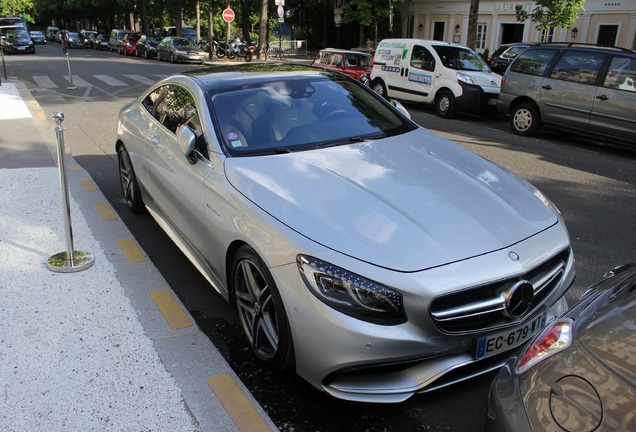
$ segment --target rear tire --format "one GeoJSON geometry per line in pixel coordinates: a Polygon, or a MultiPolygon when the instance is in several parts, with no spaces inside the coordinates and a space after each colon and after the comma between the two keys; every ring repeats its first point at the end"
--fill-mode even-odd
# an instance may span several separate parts
{"type": "Polygon", "coordinates": [[[538,110],[534,104],[528,102],[524,102],[514,107],[511,112],[510,117],[510,123],[513,133],[522,136],[535,136],[541,125],[540,115],[538,110]]]}
{"type": "Polygon", "coordinates": [[[121,145],[118,151],[120,182],[122,189],[128,208],[134,213],[141,213],[145,210],[139,186],[130,157],[124,145],[121,145]]]}

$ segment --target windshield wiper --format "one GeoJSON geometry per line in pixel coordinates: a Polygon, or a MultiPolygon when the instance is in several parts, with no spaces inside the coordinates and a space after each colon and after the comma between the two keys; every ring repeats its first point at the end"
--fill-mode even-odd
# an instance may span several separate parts
{"type": "Polygon", "coordinates": [[[318,149],[323,148],[346,144],[360,142],[366,142],[374,140],[383,138],[387,136],[385,133],[377,133],[373,134],[363,135],[357,136],[353,136],[346,138],[338,139],[321,143],[315,145],[314,148],[318,149]]]}

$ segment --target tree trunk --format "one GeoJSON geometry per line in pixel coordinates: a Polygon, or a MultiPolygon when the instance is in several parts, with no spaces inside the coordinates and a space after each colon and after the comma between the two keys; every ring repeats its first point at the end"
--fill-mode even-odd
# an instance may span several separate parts
{"type": "Polygon", "coordinates": [[[214,49],[213,37],[214,33],[213,25],[214,11],[214,0],[209,0],[209,8],[208,15],[209,27],[208,31],[209,51],[208,57],[210,61],[213,59],[214,49]]]}
{"type": "Polygon", "coordinates": [[[469,15],[469,19],[467,35],[467,42],[466,44],[468,48],[475,50],[476,46],[477,27],[477,23],[479,12],[479,0],[471,0],[470,10],[469,15]]]}
{"type": "Polygon", "coordinates": [[[266,52],[268,44],[268,33],[267,29],[268,13],[268,0],[261,0],[261,9],[259,25],[259,36],[257,52],[257,58],[260,59],[266,56],[266,52]]]}

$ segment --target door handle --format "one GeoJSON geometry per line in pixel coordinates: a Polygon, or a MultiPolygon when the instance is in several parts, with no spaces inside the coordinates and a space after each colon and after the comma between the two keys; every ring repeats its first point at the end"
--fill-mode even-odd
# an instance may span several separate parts
{"type": "Polygon", "coordinates": [[[598,99],[602,101],[605,101],[609,99],[606,95],[599,95],[601,96],[596,96],[596,99],[598,99]]]}
{"type": "Polygon", "coordinates": [[[553,88],[549,85],[545,85],[541,87],[545,90],[550,90],[553,88]]]}
{"type": "Polygon", "coordinates": [[[151,143],[155,144],[159,144],[160,142],[160,137],[157,135],[150,135],[149,138],[151,142],[151,143]]]}

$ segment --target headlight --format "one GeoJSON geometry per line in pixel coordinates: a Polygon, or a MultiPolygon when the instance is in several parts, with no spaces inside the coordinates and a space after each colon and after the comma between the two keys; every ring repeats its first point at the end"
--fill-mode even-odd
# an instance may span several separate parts
{"type": "Polygon", "coordinates": [[[469,84],[476,85],[478,84],[476,80],[473,76],[461,72],[457,72],[457,80],[460,81],[464,82],[469,84]]]}
{"type": "Polygon", "coordinates": [[[355,274],[310,256],[297,255],[297,264],[303,280],[316,297],[329,306],[345,314],[364,321],[385,325],[394,325],[406,322],[402,297],[400,293],[355,274]]]}

